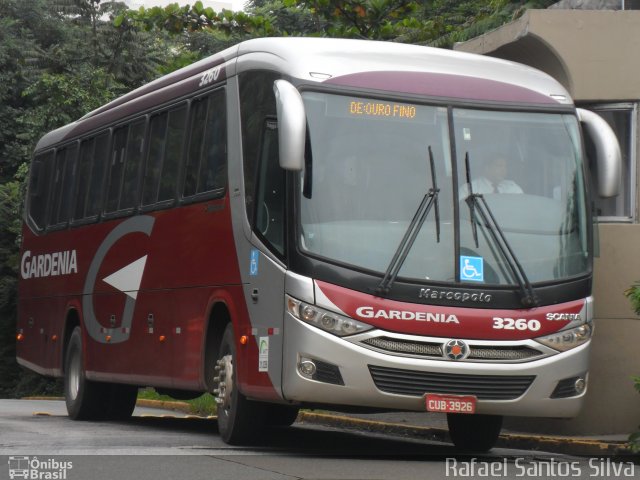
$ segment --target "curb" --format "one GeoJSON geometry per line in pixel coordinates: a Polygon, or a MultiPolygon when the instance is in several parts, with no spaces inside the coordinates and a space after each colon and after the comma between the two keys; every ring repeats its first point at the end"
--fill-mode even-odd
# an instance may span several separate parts
{"type": "Polygon", "coordinates": [[[188,414],[192,413],[191,407],[189,403],[178,401],[167,401],[159,400],[141,399],[137,399],[136,406],[141,407],[161,409],[177,411],[188,414]]]}
{"type": "MultiPolygon", "coordinates": [[[[531,450],[537,450],[563,454],[593,456],[626,456],[632,454],[625,442],[609,442],[573,437],[505,433],[500,435],[496,446],[502,448],[513,448],[531,450]]],[[[297,421],[369,432],[385,433],[436,441],[450,443],[450,439],[447,429],[417,426],[368,420],[346,416],[306,412],[300,412],[297,421]]]]}

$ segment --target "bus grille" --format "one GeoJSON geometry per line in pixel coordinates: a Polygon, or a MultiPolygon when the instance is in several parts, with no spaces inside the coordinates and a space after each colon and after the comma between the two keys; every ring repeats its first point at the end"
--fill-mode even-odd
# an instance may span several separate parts
{"type": "Polygon", "coordinates": [[[421,396],[427,393],[434,393],[464,395],[475,395],[478,399],[495,400],[510,400],[518,398],[524,394],[536,377],[531,375],[512,376],[482,375],[470,375],[434,373],[391,368],[369,365],[369,369],[376,387],[380,390],[389,393],[416,396],[421,396]]]}
{"type": "MultiPolygon", "coordinates": [[[[443,359],[443,350],[442,343],[434,342],[422,342],[386,337],[382,336],[364,340],[360,343],[388,352],[407,355],[437,359],[443,359]]],[[[466,360],[514,362],[522,361],[531,359],[544,355],[538,350],[524,345],[508,346],[476,345],[470,344],[470,352],[466,360]]]]}

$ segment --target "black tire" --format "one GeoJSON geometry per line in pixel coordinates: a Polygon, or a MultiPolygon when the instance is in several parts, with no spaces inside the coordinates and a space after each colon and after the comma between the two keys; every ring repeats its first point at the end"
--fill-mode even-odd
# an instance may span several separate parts
{"type": "Polygon", "coordinates": [[[86,379],[83,361],[83,353],[82,334],[80,328],[76,326],[70,337],[65,357],[64,372],[64,389],[66,405],[69,417],[74,420],[97,420],[105,418],[105,394],[108,394],[104,384],[93,382],[86,379]]]}
{"type": "Polygon", "coordinates": [[[274,427],[287,427],[292,425],[296,420],[299,412],[299,408],[285,405],[279,405],[272,404],[268,405],[265,405],[266,409],[266,425],[274,427]]]}
{"type": "Polygon", "coordinates": [[[217,418],[219,433],[224,442],[231,445],[252,444],[259,438],[265,425],[265,418],[266,410],[264,404],[250,401],[238,390],[237,373],[234,367],[237,363],[233,329],[232,324],[228,324],[223,335],[217,360],[218,370],[217,376],[220,380],[214,382],[217,388],[225,391],[214,392],[215,397],[224,397],[223,403],[218,403],[217,418]],[[227,369],[231,369],[231,377],[227,378],[227,369]]]}
{"type": "Polygon", "coordinates": [[[136,405],[138,390],[138,386],[115,384],[106,384],[105,386],[108,392],[107,396],[108,400],[106,406],[105,419],[110,420],[125,420],[131,417],[136,405]]]}
{"type": "Polygon", "coordinates": [[[461,450],[473,452],[486,452],[492,449],[495,445],[498,439],[502,426],[503,417],[492,415],[454,414],[447,414],[447,420],[451,439],[455,446],[461,450]]]}

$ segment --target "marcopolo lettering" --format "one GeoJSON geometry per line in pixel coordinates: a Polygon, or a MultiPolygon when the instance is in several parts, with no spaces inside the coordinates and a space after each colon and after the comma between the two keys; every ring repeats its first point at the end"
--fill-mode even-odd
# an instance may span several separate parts
{"type": "Polygon", "coordinates": [[[76,250],[69,250],[65,251],[36,255],[32,255],[31,251],[24,251],[21,261],[21,275],[23,279],[46,277],[72,274],[73,273],[78,273],[77,260],[77,254],[76,250]]]}
{"type": "Polygon", "coordinates": [[[408,320],[439,323],[459,323],[459,321],[455,315],[451,314],[437,313],[422,312],[391,310],[376,310],[370,306],[362,306],[357,309],[356,313],[359,317],[371,319],[374,318],[380,318],[394,320],[408,320]]]}
{"type": "Polygon", "coordinates": [[[452,300],[461,302],[488,303],[492,301],[492,295],[481,292],[464,292],[448,290],[438,290],[430,288],[422,288],[417,296],[420,298],[438,300],[452,300]]]}

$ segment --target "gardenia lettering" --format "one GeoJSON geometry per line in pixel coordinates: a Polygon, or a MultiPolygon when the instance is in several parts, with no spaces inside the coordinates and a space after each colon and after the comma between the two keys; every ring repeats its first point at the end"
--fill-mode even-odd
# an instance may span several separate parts
{"type": "Polygon", "coordinates": [[[76,250],[56,252],[32,256],[31,251],[24,251],[21,262],[21,274],[23,279],[65,275],[78,272],[77,263],[77,255],[76,250]]]}
{"type": "Polygon", "coordinates": [[[365,318],[369,319],[373,318],[377,318],[401,320],[411,320],[427,322],[442,323],[455,323],[459,324],[459,321],[455,315],[451,314],[420,312],[393,310],[374,310],[374,308],[370,306],[363,306],[356,309],[356,314],[361,318],[365,318]]]}

